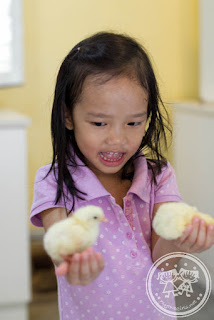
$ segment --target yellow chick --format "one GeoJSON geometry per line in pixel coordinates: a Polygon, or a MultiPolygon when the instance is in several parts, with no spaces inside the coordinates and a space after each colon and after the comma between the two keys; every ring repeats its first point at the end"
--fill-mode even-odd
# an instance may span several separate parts
{"type": "Polygon", "coordinates": [[[214,224],[214,219],[209,215],[204,213],[200,213],[195,207],[192,207],[185,203],[181,202],[170,202],[164,204],[160,206],[153,220],[153,227],[156,233],[162,237],[168,240],[172,239],[176,239],[181,236],[184,230],[187,225],[191,224],[193,217],[197,216],[205,221],[207,225],[214,224]]]}
{"type": "Polygon", "coordinates": [[[49,228],[44,236],[43,241],[44,247],[49,256],[54,260],[58,262],[64,261],[60,255],[69,255],[86,250],[86,249],[94,244],[97,239],[99,232],[99,226],[101,221],[106,221],[103,210],[99,207],[90,205],[92,206],[88,206],[82,207],[75,211],[72,216],[60,221],[55,223],[49,228]]]}

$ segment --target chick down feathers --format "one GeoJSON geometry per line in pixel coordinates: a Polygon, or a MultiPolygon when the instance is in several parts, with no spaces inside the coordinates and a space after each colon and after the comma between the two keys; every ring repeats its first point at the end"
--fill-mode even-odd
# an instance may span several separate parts
{"type": "Polygon", "coordinates": [[[95,243],[99,234],[99,226],[101,221],[105,221],[105,217],[103,211],[100,207],[94,206],[85,206],[75,211],[72,216],[60,221],[55,223],[49,228],[44,236],[43,241],[44,247],[49,256],[54,260],[58,262],[64,261],[60,255],[71,255],[77,252],[82,252],[95,243]]]}
{"type": "Polygon", "coordinates": [[[160,206],[153,220],[153,227],[155,232],[162,237],[168,240],[172,239],[176,239],[181,236],[187,225],[191,224],[192,218],[196,216],[205,221],[207,225],[214,224],[214,219],[209,215],[204,213],[200,213],[196,208],[188,205],[188,204],[181,202],[170,202],[164,204],[160,206]]]}

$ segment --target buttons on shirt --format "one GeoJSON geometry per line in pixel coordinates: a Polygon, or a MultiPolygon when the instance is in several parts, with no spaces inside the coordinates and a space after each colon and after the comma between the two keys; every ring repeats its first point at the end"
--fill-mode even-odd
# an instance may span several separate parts
{"type": "Polygon", "coordinates": [[[128,194],[130,195],[128,195],[124,198],[125,210],[125,214],[126,218],[128,221],[128,222],[132,229],[133,230],[134,225],[133,221],[134,222],[133,210],[132,201],[132,195],[128,194]]]}
{"type": "Polygon", "coordinates": [[[126,200],[125,203],[127,207],[130,207],[131,205],[131,201],[130,200],[126,200]]]}
{"type": "Polygon", "coordinates": [[[131,240],[132,238],[132,233],[131,232],[127,232],[126,235],[127,239],[131,240]]]}
{"type": "Polygon", "coordinates": [[[133,259],[137,257],[137,252],[133,250],[131,250],[130,253],[131,258],[133,258],[133,259]]]}

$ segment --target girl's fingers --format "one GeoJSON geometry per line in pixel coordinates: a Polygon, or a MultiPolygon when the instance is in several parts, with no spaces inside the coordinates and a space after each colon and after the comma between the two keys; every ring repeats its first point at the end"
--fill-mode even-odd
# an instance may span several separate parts
{"type": "Polygon", "coordinates": [[[103,257],[101,253],[96,253],[96,257],[98,264],[100,270],[103,270],[105,266],[105,262],[103,257]]]}
{"type": "Polygon", "coordinates": [[[193,220],[191,225],[187,226],[181,237],[178,240],[176,244],[183,250],[190,253],[202,252],[202,251],[206,250],[211,247],[214,243],[214,226],[206,226],[206,222],[196,217],[193,220]]]}
{"type": "Polygon", "coordinates": [[[198,218],[194,218],[192,221],[192,224],[188,225],[185,229],[182,235],[176,241],[175,239],[175,244],[182,250],[186,252],[188,252],[192,250],[195,243],[197,239],[199,230],[199,220],[198,218]]]}
{"type": "Polygon", "coordinates": [[[193,247],[195,246],[197,251],[198,248],[199,250],[204,247],[206,240],[206,224],[204,220],[200,220],[199,223],[198,230],[198,234],[195,245],[193,245],[193,247]]]}
{"type": "Polygon", "coordinates": [[[82,263],[80,271],[80,276],[81,282],[83,285],[87,285],[88,284],[92,281],[97,278],[101,271],[103,270],[104,266],[104,260],[101,254],[99,253],[95,253],[92,247],[91,249],[89,249],[85,255],[83,255],[82,263]]]}
{"type": "Polygon", "coordinates": [[[75,253],[72,259],[71,264],[70,270],[73,274],[77,275],[79,272],[80,259],[80,255],[79,253],[75,253]]]}
{"type": "Polygon", "coordinates": [[[92,254],[90,257],[90,262],[89,260],[90,266],[90,270],[92,274],[94,274],[98,272],[99,268],[98,260],[96,258],[96,254],[92,254]]]}
{"type": "Polygon", "coordinates": [[[64,261],[56,268],[55,272],[57,276],[65,276],[68,272],[69,268],[69,264],[65,261],[64,261]]]}
{"type": "Polygon", "coordinates": [[[81,259],[80,272],[79,276],[81,281],[85,281],[87,282],[89,280],[91,272],[90,271],[89,262],[90,256],[88,252],[84,252],[86,253],[82,254],[81,259]]]}
{"type": "Polygon", "coordinates": [[[65,261],[70,262],[71,262],[71,261],[73,257],[73,255],[65,255],[61,254],[61,256],[65,261]]]}
{"type": "Polygon", "coordinates": [[[80,284],[79,283],[79,276],[80,260],[80,255],[81,254],[77,253],[73,255],[72,260],[70,264],[67,276],[67,280],[74,285],[80,284]]]}
{"type": "Polygon", "coordinates": [[[209,225],[207,228],[207,235],[205,243],[205,248],[207,249],[211,247],[214,243],[214,225],[209,225]]]}
{"type": "Polygon", "coordinates": [[[56,274],[60,276],[66,276],[68,282],[74,285],[87,285],[97,277],[103,269],[105,264],[103,256],[99,253],[95,253],[93,248],[89,248],[81,253],[77,253],[71,256],[63,256],[63,258],[67,260],[60,264],[56,270],[56,274]]]}
{"type": "Polygon", "coordinates": [[[190,245],[190,247],[194,245],[196,242],[198,236],[200,224],[200,219],[197,217],[193,218],[192,224],[193,226],[192,232],[190,234],[188,238],[188,241],[190,245]]]}
{"type": "Polygon", "coordinates": [[[179,244],[183,244],[189,236],[191,234],[193,227],[193,225],[188,225],[185,229],[182,235],[176,240],[175,239],[176,243],[178,239],[179,244]]]}

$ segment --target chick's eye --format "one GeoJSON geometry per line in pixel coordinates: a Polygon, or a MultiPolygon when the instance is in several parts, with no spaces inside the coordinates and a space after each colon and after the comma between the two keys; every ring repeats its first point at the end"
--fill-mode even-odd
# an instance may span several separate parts
{"type": "Polygon", "coordinates": [[[104,126],[107,124],[103,122],[93,122],[92,124],[95,126],[100,127],[100,126],[104,126]]]}
{"type": "Polygon", "coordinates": [[[97,216],[94,216],[93,219],[97,219],[97,216]]]}
{"type": "Polygon", "coordinates": [[[129,122],[128,125],[131,126],[138,126],[142,123],[140,122],[129,122]]]}

